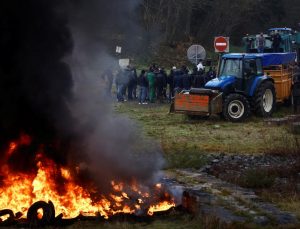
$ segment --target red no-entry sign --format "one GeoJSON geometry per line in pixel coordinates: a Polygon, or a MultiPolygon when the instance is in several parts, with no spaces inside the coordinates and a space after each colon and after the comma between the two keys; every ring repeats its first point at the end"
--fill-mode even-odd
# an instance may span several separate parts
{"type": "Polygon", "coordinates": [[[214,44],[215,52],[229,52],[229,37],[218,36],[220,37],[215,37],[214,44]]]}

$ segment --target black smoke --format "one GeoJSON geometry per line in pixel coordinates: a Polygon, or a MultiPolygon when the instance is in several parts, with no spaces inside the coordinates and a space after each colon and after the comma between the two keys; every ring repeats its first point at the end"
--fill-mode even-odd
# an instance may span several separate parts
{"type": "Polygon", "coordinates": [[[0,24],[1,28],[0,41],[0,158],[4,154],[10,141],[18,138],[22,132],[32,136],[33,143],[18,150],[8,161],[10,167],[16,170],[30,170],[35,167],[35,156],[43,147],[43,152],[57,163],[65,165],[78,165],[83,174],[94,174],[89,176],[102,185],[108,182],[112,179],[129,180],[134,177],[139,180],[148,181],[152,179],[161,166],[160,148],[154,143],[145,139],[135,123],[126,118],[115,114],[111,105],[107,103],[107,99],[101,96],[102,83],[99,79],[101,72],[114,65],[117,61],[111,54],[114,47],[111,43],[112,37],[124,35],[128,49],[139,32],[139,28],[134,21],[132,14],[139,1],[133,0],[126,1],[120,0],[93,0],[89,1],[77,0],[3,0],[0,4],[0,24]]]}
{"type": "MultiPolygon", "coordinates": [[[[49,146],[53,145],[55,139],[61,139],[67,144],[66,140],[71,134],[69,126],[72,126],[73,118],[66,104],[71,98],[71,91],[73,83],[71,74],[68,65],[61,60],[66,56],[71,53],[73,46],[71,34],[67,26],[67,16],[59,9],[62,9],[61,1],[57,0],[52,1],[44,0],[30,0],[26,1],[16,0],[3,0],[0,4],[0,24],[1,28],[0,39],[0,134],[1,153],[4,152],[8,142],[17,138],[22,132],[32,136],[34,142],[29,151],[36,151],[40,142],[49,146]]],[[[13,160],[13,165],[22,169],[25,164],[33,161],[34,154],[25,150],[21,156],[26,159],[20,165],[17,154],[13,160]]],[[[65,157],[61,155],[55,155],[56,159],[63,162],[65,157]]]]}

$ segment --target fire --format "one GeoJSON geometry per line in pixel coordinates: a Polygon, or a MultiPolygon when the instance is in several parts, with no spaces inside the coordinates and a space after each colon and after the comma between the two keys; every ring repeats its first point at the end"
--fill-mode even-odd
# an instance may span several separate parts
{"type": "Polygon", "coordinates": [[[5,215],[0,217],[0,222],[7,220],[9,217],[9,215],[5,215]]]}
{"type": "Polygon", "coordinates": [[[10,156],[11,156],[13,152],[14,152],[17,147],[17,143],[15,142],[11,142],[9,146],[9,149],[7,153],[9,157],[10,156]]]}
{"type": "Polygon", "coordinates": [[[19,146],[26,145],[30,145],[31,141],[31,140],[30,136],[29,136],[25,134],[21,134],[19,138],[19,139],[16,140],[11,142],[9,145],[8,149],[6,153],[6,159],[12,155],[17,149],[19,146]]]}
{"type": "MultiPolygon", "coordinates": [[[[80,214],[85,215],[100,215],[106,218],[118,213],[126,213],[131,214],[140,213],[141,209],[145,210],[149,215],[153,215],[154,212],[167,210],[176,205],[171,199],[167,201],[166,200],[160,201],[160,198],[156,198],[155,194],[161,195],[162,189],[161,184],[157,184],[153,190],[152,196],[148,189],[141,187],[135,182],[129,185],[121,182],[111,181],[111,193],[108,195],[99,195],[96,201],[91,197],[95,195],[94,190],[88,190],[77,184],[70,170],[66,168],[61,168],[52,161],[44,158],[38,153],[37,172],[36,174],[13,173],[8,167],[3,167],[0,175],[4,177],[0,187],[0,205],[2,209],[11,209],[14,213],[21,212],[24,218],[30,206],[34,203],[41,200],[46,202],[50,201],[54,204],[56,215],[62,213],[64,218],[72,218],[76,217],[80,214]],[[57,182],[57,176],[61,177],[60,182],[57,182]]],[[[20,144],[26,144],[30,142],[30,137],[11,143],[8,152],[13,153],[20,144]]],[[[42,209],[38,209],[38,217],[42,218],[43,214],[42,209]]],[[[5,220],[3,217],[0,220],[5,220]]]]}
{"type": "Polygon", "coordinates": [[[149,210],[148,211],[148,215],[153,215],[155,211],[156,212],[166,211],[173,207],[175,207],[175,203],[174,202],[164,201],[160,203],[159,204],[150,206],[149,210]]]}

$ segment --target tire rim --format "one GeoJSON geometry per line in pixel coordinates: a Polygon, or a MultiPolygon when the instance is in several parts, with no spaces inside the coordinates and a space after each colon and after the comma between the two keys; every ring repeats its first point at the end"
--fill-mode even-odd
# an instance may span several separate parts
{"type": "Polygon", "coordinates": [[[263,96],[263,105],[264,111],[268,113],[272,110],[273,104],[273,93],[271,89],[266,89],[266,90],[263,96]]]}
{"type": "Polygon", "coordinates": [[[245,111],[245,109],[244,105],[241,101],[237,100],[233,100],[235,101],[231,101],[228,106],[228,112],[230,116],[231,117],[235,119],[241,118],[243,115],[245,111]]]}

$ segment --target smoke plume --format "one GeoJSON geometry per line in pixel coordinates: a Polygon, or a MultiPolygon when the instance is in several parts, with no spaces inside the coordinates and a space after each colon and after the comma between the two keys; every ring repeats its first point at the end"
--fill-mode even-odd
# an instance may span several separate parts
{"type": "Polygon", "coordinates": [[[125,117],[115,114],[109,101],[103,94],[103,82],[100,77],[103,71],[114,66],[118,61],[110,54],[114,44],[110,43],[114,36],[124,36],[129,47],[132,40],[139,32],[139,27],[134,21],[133,12],[139,1],[107,0],[71,0],[67,1],[55,0],[5,0],[0,2],[0,23],[2,30],[0,37],[0,112],[0,131],[1,159],[10,141],[18,138],[23,133],[29,135],[32,139],[32,143],[19,149],[7,162],[0,161],[1,165],[8,163],[14,170],[31,171],[35,166],[35,155],[42,150],[46,156],[63,165],[78,165],[83,174],[88,174],[102,186],[112,179],[129,180],[135,178],[140,181],[149,182],[154,178],[162,165],[161,151],[157,144],[146,139],[134,122],[125,117]]]}

